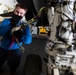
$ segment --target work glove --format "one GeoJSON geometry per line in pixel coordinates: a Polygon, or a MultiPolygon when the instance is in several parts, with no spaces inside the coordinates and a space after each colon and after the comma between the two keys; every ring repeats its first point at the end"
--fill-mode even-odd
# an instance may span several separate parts
{"type": "Polygon", "coordinates": [[[23,33],[22,34],[22,29],[17,29],[15,26],[14,29],[12,31],[12,35],[13,37],[18,39],[20,41],[22,37],[23,33]]]}

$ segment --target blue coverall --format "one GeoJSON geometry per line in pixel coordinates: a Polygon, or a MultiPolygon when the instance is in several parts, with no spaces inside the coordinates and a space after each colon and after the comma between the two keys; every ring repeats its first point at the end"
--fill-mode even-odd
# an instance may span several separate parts
{"type": "MultiPolygon", "coordinates": [[[[11,30],[8,38],[7,34],[5,37],[6,32],[10,30],[11,28],[11,24],[10,26],[11,22],[10,19],[4,19],[0,25],[0,36],[3,36],[4,37],[0,43],[0,67],[4,64],[7,59],[7,63],[9,67],[11,72],[14,72],[18,66],[19,66],[22,54],[22,53],[16,41],[13,43],[11,47],[10,46],[10,45],[12,41],[12,39],[9,39],[12,37],[11,30]]],[[[22,33],[23,33],[22,38],[21,38],[19,43],[20,43],[21,46],[23,42],[25,44],[30,44],[32,41],[32,37],[30,29],[28,25],[24,28],[24,29],[22,33]]],[[[20,25],[20,21],[19,23],[15,26],[19,26],[20,25]]]]}

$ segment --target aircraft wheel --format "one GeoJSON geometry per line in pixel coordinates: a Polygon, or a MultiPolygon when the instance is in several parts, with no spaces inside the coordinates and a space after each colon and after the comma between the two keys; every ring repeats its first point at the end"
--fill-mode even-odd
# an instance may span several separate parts
{"type": "Polygon", "coordinates": [[[39,55],[31,54],[27,56],[24,66],[23,73],[22,75],[40,75],[40,74],[42,70],[42,64],[41,57],[39,55]]]}

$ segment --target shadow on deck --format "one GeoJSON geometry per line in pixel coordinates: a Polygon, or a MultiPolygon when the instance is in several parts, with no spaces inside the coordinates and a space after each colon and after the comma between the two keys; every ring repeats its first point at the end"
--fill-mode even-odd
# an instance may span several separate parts
{"type": "MultiPolygon", "coordinates": [[[[45,47],[47,39],[47,37],[43,36],[33,36],[33,40],[31,44],[27,45],[23,45],[25,48],[25,52],[23,53],[21,63],[19,67],[17,68],[16,75],[22,75],[23,68],[25,63],[26,57],[30,54],[36,54],[40,56],[42,60],[42,71],[43,75],[46,73],[46,65],[43,59],[45,56],[46,58],[45,47]]],[[[0,70],[0,75],[9,75],[9,69],[7,64],[4,64],[2,68],[0,70]]]]}

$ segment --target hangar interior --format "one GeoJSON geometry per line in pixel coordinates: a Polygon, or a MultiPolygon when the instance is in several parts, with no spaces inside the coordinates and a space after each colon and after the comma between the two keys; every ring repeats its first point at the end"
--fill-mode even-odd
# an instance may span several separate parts
{"type": "MultiPolygon", "coordinates": [[[[14,8],[17,3],[23,3],[27,6],[28,10],[24,18],[22,19],[27,23],[25,24],[29,24],[31,31],[33,39],[31,44],[27,45],[22,44],[25,49],[24,54],[23,52],[22,57],[20,65],[17,69],[16,74],[14,75],[76,75],[76,0],[11,0],[5,1],[7,0],[3,0],[1,1],[0,2],[0,22],[4,19],[12,16],[12,12],[14,8]]],[[[9,75],[9,68],[6,60],[6,62],[0,70],[0,75],[9,75]]],[[[1,36],[0,38],[2,38],[1,36]]]]}

